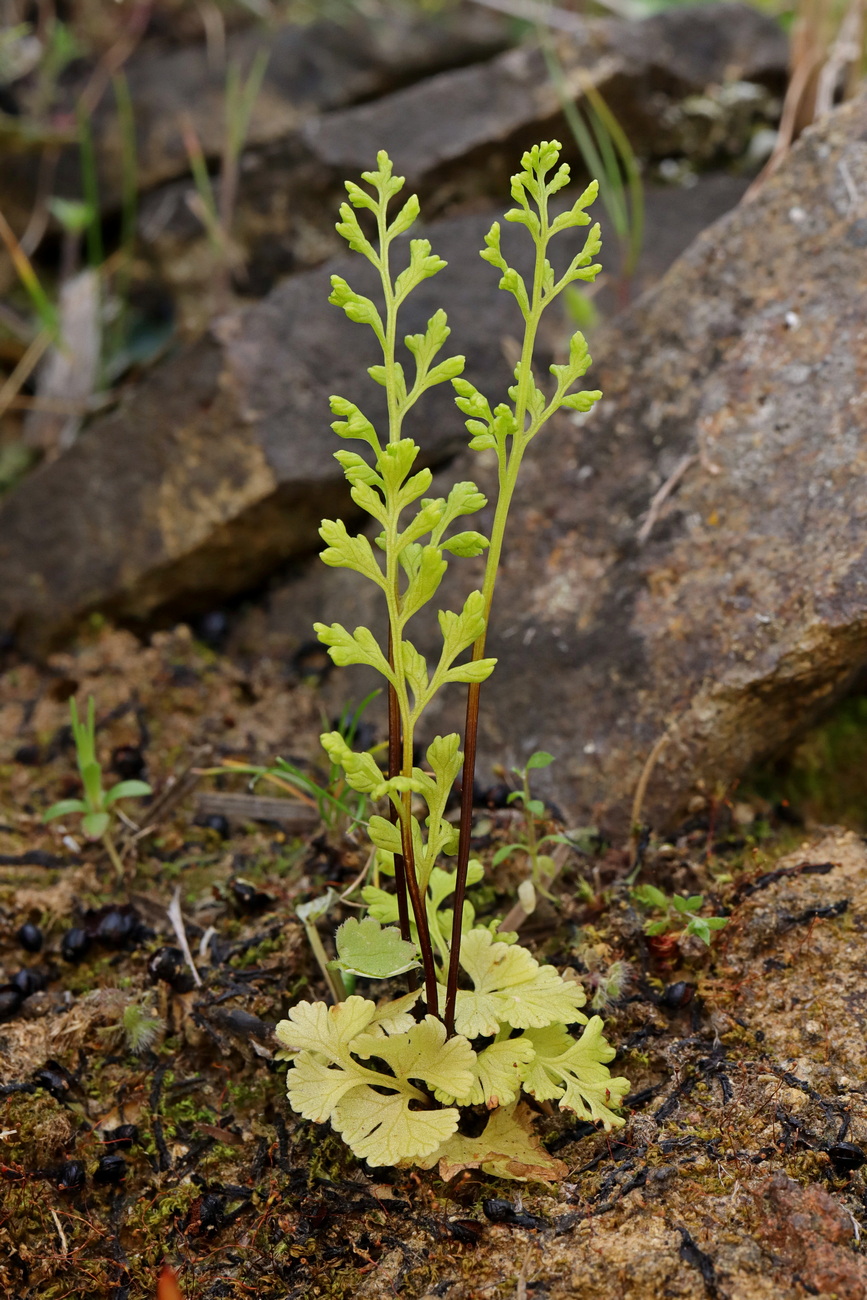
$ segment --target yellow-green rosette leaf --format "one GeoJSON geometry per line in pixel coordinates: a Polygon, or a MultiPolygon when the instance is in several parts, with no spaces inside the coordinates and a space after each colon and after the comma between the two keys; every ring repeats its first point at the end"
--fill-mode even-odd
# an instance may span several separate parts
{"type": "Polygon", "coordinates": [[[287,1019],[277,1023],[275,1034],[283,1046],[295,1050],[312,1050],[335,1062],[344,1059],[350,1042],[366,1030],[377,1015],[377,1006],[371,1001],[354,995],[331,1008],[324,1003],[299,1002],[289,1011],[287,1019]]]}
{"type": "MultiPolygon", "coordinates": [[[[532,1045],[523,1034],[517,1038],[493,1043],[477,1054],[474,1083],[469,1093],[463,1100],[463,1104],[476,1105],[484,1104],[490,1109],[511,1104],[519,1095],[524,1077],[535,1055],[532,1045]]],[[[456,1099],[444,1091],[437,1091],[437,1099],[451,1104],[456,1099]]]]}
{"type": "Polygon", "coordinates": [[[365,1086],[354,1090],[339,1101],[332,1114],[332,1124],[356,1156],[374,1166],[394,1166],[404,1161],[416,1163],[419,1159],[438,1149],[447,1138],[456,1131],[460,1114],[456,1108],[437,1110],[410,1110],[408,1097],[402,1092],[390,1094],[365,1086]]]}
{"type": "Polygon", "coordinates": [[[448,1182],[463,1170],[480,1168],[487,1174],[497,1177],[548,1182],[560,1181],[567,1176],[568,1168],[564,1163],[549,1155],[532,1131],[534,1116],[527,1105],[518,1103],[498,1108],[492,1112],[483,1133],[475,1139],[456,1133],[436,1152],[417,1163],[428,1169],[438,1163],[440,1176],[448,1182]]]}
{"type": "Polygon", "coordinates": [[[579,1009],[587,1000],[581,985],[565,982],[553,967],[540,965],[525,948],[496,941],[489,930],[475,929],[463,936],[459,962],[474,984],[474,991],[458,990],[456,1007],[456,1030],[470,1039],[497,1034],[502,1024],[517,1029],[586,1021],[579,1009]]]}
{"type": "Polygon", "coordinates": [[[441,1088],[461,1101],[473,1086],[476,1055],[466,1038],[456,1035],[447,1041],[445,1027],[440,1020],[429,1014],[405,1034],[391,1036],[386,1040],[368,1036],[356,1039],[352,1051],[363,1059],[373,1056],[386,1062],[393,1071],[397,1079],[415,1079],[423,1082],[433,1089],[441,1088]]]}
{"type": "Polygon", "coordinates": [[[412,1014],[412,1010],[421,995],[421,988],[400,997],[377,1005],[377,1012],[369,1028],[368,1033],[377,1033],[381,1031],[388,1035],[404,1033],[413,1028],[416,1022],[412,1014]]]}
{"type": "Polygon", "coordinates": [[[387,979],[419,966],[415,945],[402,939],[399,930],[391,926],[383,928],[379,921],[369,916],[361,920],[350,918],[338,927],[335,938],[338,958],[333,964],[337,969],[363,977],[375,979],[387,979]]]}
{"type": "Polygon", "coordinates": [[[629,1081],[622,1077],[612,1077],[606,1065],[617,1054],[603,1036],[603,1022],[599,1016],[593,1016],[587,1023],[580,1038],[575,1040],[563,1024],[552,1024],[543,1028],[531,1028],[523,1035],[533,1046],[535,1057],[524,1078],[523,1089],[540,1100],[557,1100],[561,1108],[573,1111],[582,1119],[602,1122],[607,1131],[626,1122],[612,1112],[611,1107],[620,1107],[629,1089],[629,1081]]]}

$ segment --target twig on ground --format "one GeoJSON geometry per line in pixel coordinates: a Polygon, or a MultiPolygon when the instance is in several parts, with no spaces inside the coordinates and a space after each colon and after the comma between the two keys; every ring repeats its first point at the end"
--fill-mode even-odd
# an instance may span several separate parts
{"type": "Polygon", "coordinates": [[[168,915],[186,961],[190,969],[197,987],[202,987],[202,981],[194,962],[188,941],[180,905],[180,885],[175,890],[171,903],[168,909],[168,915]]]}

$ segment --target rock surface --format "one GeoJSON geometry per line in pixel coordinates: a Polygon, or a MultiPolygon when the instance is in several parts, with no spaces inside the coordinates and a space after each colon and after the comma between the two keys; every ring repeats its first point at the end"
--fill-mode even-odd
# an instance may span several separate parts
{"type": "MultiPolygon", "coordinates": [[[[867,289],[867,97],[860,98],[808,133],[760,194],[701,236],[655,289],[592,343],[597,362],[589,377],[607,396],[583,426],[565,421],[531,447],[515,507],[489,647],[501,662],[482,696],[482,753],[486,762],[519,763],[536,747],[555,753],[551,784],[570,813],[621,834],[629,829],[632,800],[649,755],[663,735],[668,739],[650,773],[642,815],[658,827],[672,823],[698,794],[715,797],[753,761],[785,745],[848,686],[867,658],[867,403],[867,333],[863,306],[867,289]]],[[[364,623],[375,616],[346,574],[314,572],[273,598],[274,625],[304,640],[312,618],[364,623]]],[[[452,565],[439,597],[452,609],[478,578],[471,565],[452,565]]],[[[491,488],[491,468],[468,457],[449,472],[491,488]]],[[[456,697],[430,724],[438,730],[460,727],[462,705],[456,697]]],[[[418,642],[431,655],[437,642],[432,632],[418,642]]],[[[260,647],[265,629],[250,625],[260,647]]]]}
{"type": "MultiPolygon", "coordinates": [[[[579,36],[563,36],[556,45],[564,91],[556,89],[544,52],[534,43],[413,81],[411,85],[348,107],[326,106],[246,152],[232,234],[246,265],[235,281],[242,292],[264,293],[279,275],[310,265],[335,252],[331,218],[345,179],[369,167],[376,148],[386,148],[421,199],[428,216],[448,213],[457,201],[479,202],[508,191],[508,179],[523,148],[541,138],[561,138],[569,158],[584,169],[561,109],[561,92],[580,103],[587,84],[598,88],[616,113],[639,157],[690,156],[707,165],[743,155],[754,127],[773,118],[771,90],[781,89],[787,58],[786,40],[776,23],[746,5],[731,4],[677,8],[642,22],[575,19],[579,36]]],[[[181,297],[184,320],[194,320],[203,307],[202,283],[208,252],[201,226],[189,210],[190,180],[176,180],[151,192],[142,206],[140,228],[156,273],[181,297]]]]}
{"type": "MultiPolygon", "coordinates": [[[[376,359],[368,332],[349,323],[327,300],[330,271],[339,271],[363,289],[365,264],[353,257],[288,279],[262,303],[223,319],[207,339],[183,348],[132,392],[120,409],[96,420],[60,460],[34,474],[0,505],[0,629],[16,635],[24,648],[41,649],[94,608],[140,625],[157,613],[190,615],[260,583],[280,562],[315,550],[320,518],[349,504],[328,432],[328,395],[334,391],[354,398],[373,413],[380,390],[372,389],[364,368],[376,359]]],[[[454,350],[466,352],[484,383],[501,388],[509,375],[501,346],[516,328],[510,305],[478,251],[495,212],[437,223],[430,236],[450,266],[409,300],[406,329],[419,329],[439,304],[448,308],[454,350]]],[[[648,249],[637,274],[639,284],[657,277],[699,229],[738,200],[744,182],[712,176],[691,190],[652,190],[648,197],[648,249]]],[[[433,462],[459,444],[461,435],[449,394],[441,389],[428,406],[426,448],[433,462]]]]}
{"type": "MultiPolygon", "coordinates": [[[[413,80],[462,63],[491,56],[508,43],[504,25],[496,16],[469,4],[459,12],[426,19],[392,8],[388,14],[338,22],[323,19],[308,25],[284,22],[271,31],[263,24],[228,32],[225,57],[247,70],[261,50],[269,55],[266,73],[251,116],[248,145],[259,148],[298,129],[310,115],[333,110],[389,92],[413,80]]],[[[219,159],[223,146],[226,70],[201,39],[169,48],[156,37],[145,41],[124,69],[136,115],[136,180],[140,193],[188,172],[189,166],[181,132],[181,115],[190,118],[208,158],[219,159]]],[[[109,92],[98,105],[92,120],[102,203],[108,211],[120,205],[123,146],[115,102],[109,92]]],[[[10,150],[0,164],[0,187],[7,217],[15,224],[26,221],[36,196],[39,172],[31,157],[10,150]]],[[[60,153],[53,192],[69,198],[80,196],[80,173],[77,144],[60,153]]],[[[69,108],[88,83],[89,69],[82,83],[68,86],[69,108]]]]}

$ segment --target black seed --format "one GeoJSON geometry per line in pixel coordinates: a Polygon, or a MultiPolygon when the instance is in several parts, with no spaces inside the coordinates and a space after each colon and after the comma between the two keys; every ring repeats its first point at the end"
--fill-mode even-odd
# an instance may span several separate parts
{"type": "Polygon", "coordinates": [[[56,1062],[51,1061],[33,1074],[33,1081],[37,1086],[46,1090],[54,1099],[62,1102],[66,1100],[70,1089],[70,1081],[59,1069],[55,1069],[56,1062]]]}
{"type": "Polygon", "coordinates": [[[206,814],[196,818],[194,824],[214,831],[224,840],[230,838],[231,834],[231,829],[228,819],[222,814],[206,814]]]}
{"type": "Polygon", "coordinates": [[[79,927],[74,927],[63,935],[61,942],[61,955],[67,962],[76,963],[83,959],[89,949],[91,941],[89,936],[85,930],[79,927]]]}
{"type": "Polygon", "coordinates": [[[507,1200],[496,1198],[490,1198],[483,1201],[483,1210],[487,1218],[491,1221],[497,1223],[509,1222],[513,1220],[516,1212],[513,1203],[507,1200]]]}
{"type": "Polygon", "coordinates": [[[103,1133],[102,1140],[104,1145],[110,1146],[116,1150],[128,1150],[139,1141],[139,1130],[135,1124],[124,1124],[103,1133]]]}
{"type": "Polygon", "coordinates": [[[132,906],[127,904],[116,908],[109,908],[99,921],[96,931],[96,938],[107,947],[120,948],[136,938],[141,928],[141,918],[132,906]]]}
{"type": "Polygon", "coordinates": [[[28,922],[20,927],[16,934],[17,941],[27,952],[37,953],[41,950],[43,943],[43,935],[41,929],[35,924],[28,922]]]}
{"type": "Polygon", "coordinates": [[[833,1165],[836,1172],[842,1176],[858,1169],[867,1162],[867,1156],[860,1146],[848,1142],[839,1142],[827,1148],[827,1154],[833,1165]]]}
{"type": "Polygon", "coordinates": [[[508,800],[512,790],[506,783],[497,783],[488,788],[483,794],[480,803],[492,810],[499,809],[504,809],[509,806],[508,800]]]}
{"type": "Polygon", "coordinates": [[[170,985],[175,992],[182,993],[190,992],[194,985],[193,977],[186,965],[183,953],[178,947],[166,946],[156,951],[148,960],[148,973],[152,982],[162,981],[170,985]]]}
{"type": "Polygon", "coordinates": [[[16,1016],[23,1000],[20,991],[12,985],[8,984],[0,987],[0,1023],[10,1020],[16,1016]]]}
{"type": "Polygon", "coordinates": [[[123,780],[142,779],[146,770],[145,759],[141,749],[137,746],[127,745],[120,745],[113,750],[111,756],[111,770],[123,780]]]}
{"type": "Polygon", "coordinates": [[[25,967],[19,970],[12,978],[11,983],[19,992],[22,999],[42,990],[45,986],[47,981],[45,972],[38,969],[25,967]]]}
{"type": "Polygon", "coordinates": [[[238,878],[230,880],[230,888],[233,900],[241,913],[252,914],[261,912],[273,906],[275,900],[268,894],[258,890],[251,882],[238,878]]]}
{"type": "Polygon", "coordinates": [[[86,1173],[84,1165],[78,1161],[69,1161],[59,1168],[56,1175],[57,1186],[60,1191],[73,1192],[81,1189],[86,1184],[86,1173]]]}
{"type": "Polygon", "coordinates": [[[103,1185],[114,1185],[124,1180],[127,1172],[127,1163],[120,1154],[108,1154],[101,1157],[94,1172],[94,1182],[103,1185]]]}
{"type": "Polygon", "coordinates": [[[537,1216],[517,1211],[511,1201],[498,1198],[491,1198],[483,1201],[483,1210],[485,1214],[492,1222],[506,1224],[513,1226],[534,1229],[548,1226],[545,1220],[537,1216]]]}
{"type": "Polygon", "coordinates": [[[679,981],[667,986],[660,997],[660,1005],[673,1010],[679,1009],[691,1002],[696,990],[696,986],[684,981],[679,981]]]}
{"type": "Polygon", "coordinates": [[[208,1232],[216,1232],[222,1224],[224,1219],[224,1205],[222,1197],[214,1193],[208,1193],[203,1198],[199,1209],[198,1222],[201,1229],[208,1232]]]}
{"type": "Polygon", "coordinates": [[[14,757],[14,761],[19,764],[25,766],[34,767],[39,765],[41,761],[41,751],[38,745],[34,744],[26,744],[19,747],[15,752],[14,757]]]}

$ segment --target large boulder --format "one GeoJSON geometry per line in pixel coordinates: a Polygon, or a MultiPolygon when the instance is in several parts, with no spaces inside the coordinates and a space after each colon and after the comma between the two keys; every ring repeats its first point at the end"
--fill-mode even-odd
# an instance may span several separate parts
{"type": "MultiPolygon", "coordinates": [[[[328,301],[330,272],[341,273],[362,291],[376,291],[366,263],[353,255],[288,279],[260,303],[222,318],[204,340],[184,346],[127,394],[120,408],[95,420],[66,453],[28,478],[0,506],[0,631],[34,652],[56,642],[89,612],[99,611],[137,626],[205,610],[263,582],[284,562],[313,552],[320,518],[349,510],[350,503],[328,430],[328,397],[333,391],[356,399],[373,415],[381,414],[380,391],[371,385],[365,369],[377,359],[370,332],[351,324],[328,301]]],[[[499,209],[437,223],[429,232],[434,248],[449,261],[449,270],[421,287],[408,301],[405,329],[417,331],[439,305],[448,308],[454,350],[471,355],[475,373],[487,387],[502,388],[508,377],[509,339],[516,327],[510,304],[479,254],[485,232],[499,209]]],[[[744,184],[718,175],[688,191],[661,189],[648,193],[648,246],[638,272],[640,281],[655,279],[704,225],[736,202],[744,184]]],[[[459,449],[464,439],[449,393],[440,388],[421,409],[429,464],[439,463],[459,449]]],[[[550,361],[563,328],[560,321],[542,349],[550,361]]]]}
{"type": "MultiPolygon", "coordinates": [[[[488,647],[500,664],[483,691],[481,752],[484,762],[519,763],[540,746],[559,756],[549,773],[558,797],[571,814],[624,833],[642,774],[648,779],[642,815],[657,825],[671,824],[697,795],[718,796],[752,761],[781,748],[846,689],[867,660],[867,329],[867,97],[860,97],[805,134],[781,169],[756,195],[699,237],[659,284],[592,343],[597,362],[589,377],[606,395],[594,414],[581,422],[563,419],[530,447],[515,504],[488,647]]],[[[348,574],[319,567],[272,595],[270,619],[251,620],[245,648],[307,637],[310,620],[377,621],[368,593],[348,574]]],[[[479,578],[474,563],[454,563],[441,590],[442,603],[453,609],[479,578]]],[[[470,454],[449,472],[494,490],[491,465],[470,454]]],[[[461,726],[462,706],[457,690],[430,723],[440,729],[461,726]]],[[[433,656],[437,638],[433,629],[420,636],[421,647],[433,656]]]]}

